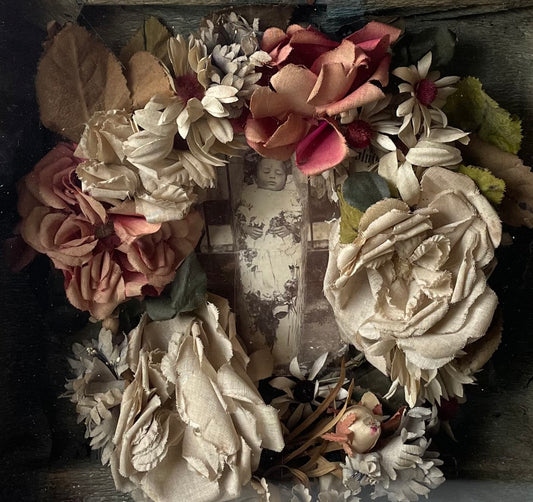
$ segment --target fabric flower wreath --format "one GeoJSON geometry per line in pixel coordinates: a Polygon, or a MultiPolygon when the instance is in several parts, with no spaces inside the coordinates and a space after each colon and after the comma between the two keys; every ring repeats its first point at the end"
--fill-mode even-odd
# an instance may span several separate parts
{"type": "Polygon", "coordinates": [[[56,267],[63,272],[67,297],[75,307],[88,311],[97,319],[102,319],[110,315],[117,305],[129,298],[148,294],[157,295],[172,281],[179,265],[193,250],[201,234],[203,223],[199,214],[193,210],[182,220],[163,223],[148,223],[145,218],[135,214],[123,214],[82,192],[80,184],[75,172],[80,160],[74,156],[74,144],[60,143],[39,162],[20,184],[18,209],[21,216],[21,234],[26,243],[36,250],[49,256],[56,267]]]}
{"type": "Polygon", "coordinates": [[[325,293],[333,308],[343,338],[364,352],[370,362],[393,380],[393,389],[398,385],[405,386],[405,397],[410,406],[415,406],[418,397],[440,402],[440,397],[462,396],[462,384],[473,382],[469,373],[461,371],[454,360],[461,357],[473,342],[483,337],[490,326],[497,304],[497,296],[487,285],[484,269],[494,258],[494,250],[500,243],[501,225],[498,215],[470,178],[443,168],[434,167],[426,170],[421,182],[421,195],[417,209],[412,209],[401,200],[387,199],[377,202],[366,211],[360,222],[359,233],[353,244],[332,246],[325,281],[325,293]]]}
{"type": "Polygon", "coordinates": [[[248,144],[263,156],[286,161],[296,151],[296,165],[306,174],[317,174],[340,163],[348,153],[346,142],[335,120],[334,116],[385,97],[380,87],[388,85],[390,56],[387,52],[390,45],[396,41],[400,33],[399,29],[377,22],[371,22],[339,43],[331,41],[324,35],[311,28],[305,29],[298,25],[291,25],[285,33],[275,28],[266,30],[262,42],[262,49],[270,54],[273,64],[278,70],[269,81],[269,86],[256,89],[251,97],[250,106],[251,115],[246,124],[245,133],[248,144]]]}

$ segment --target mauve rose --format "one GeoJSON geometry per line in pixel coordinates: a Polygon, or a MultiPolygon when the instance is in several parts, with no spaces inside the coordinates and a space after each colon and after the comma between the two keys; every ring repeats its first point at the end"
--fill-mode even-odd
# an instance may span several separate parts
{"type": "Polygon", "coordinates": [[[78,308],[89,311],[93,317],[100,319],[109,316],[117,305],[129,298],[146,295],[159,295],[164,287],[173,280],[176,272],[183,260],[193,251],[201,235],[203,227],[203,221],[198,211],[192,211],[182,220],[160,224],[150,224],[143,218],[135,216],[110,215],[110,223],[102,231],[107,229],[108,235],[101,239],[95,252],[84,266],[64,268],[65,287],[69,301],[78,308]]]}
{"type": "Polygon", "coordinates": [[[88,311],[97,319],[103,319],[111,315],[116,306],[123,302],[126,298],[125,284],[121,268],[114,260],[112,253],[108,251],[103,251],[94,255],[90,261],[83,266],[64,270],[64,280],[67,297],[72,304],[81,310],[88,311]]]}
{"type": "Polygon", "coordinates": [[[102,205],[90,196],[83,193],[75,173],[76,168],[82,160],[74,156],[74,144],[60,143],[41,159],[34,168],[23,180],[20,188],[18,209],[21,216],[25,217],[34,206],[39,204],[54,209],[77,213],[82,211],[92,223],[105,219],[105,210],[102,205]],[[25,189],[29,193],[24,193],[25,189]]]}
{"type": "Polygon", "coordinates": [[[92,256],[94,250],[98,244],[98,240],[95,234],[94,225],[83,216],[71,213],[57,212],[45,206],[36,206],[23,221],[21,227],[21,234],[24,240],[33,248],[41,253],[47,254],[52,260],[56,268],[62,269],[73,266],[80,266],[88,262],[92,256]]]}
{"type": "Polygon", "coordinates": [[[389,67],[391,56],[388,52],[389,46],[399,37],[400,29],[377,22],[372,22],[339,43],[333,43],[316,31],[291,28],[288,32],[289,40],[284,39],[279,32],[273,32],[268,35],[263,49],[269,48],[275,62],[282,68],[269,80],[269,86],[255,89],[250,102],[251,117],[247,121],[245,133],[248,144],[262,155],[280,160],[287,160],[296,151],[296,165],[306,174],[317,174],[341,162],[348,152],[345,139],[339,130],[334,117],[342,112],[356,108],[385,97],[381,88],[388,84],[389,67]],[[300,52],[308,45],[313,47],[312,57],[302,66],[300,52]]]}
{"type": "Polygon", "coordinates": [[[188,254],[192,252],[201,235],[203,223],[199,213],[193,211],[181,220],[164,223],[150,223],[143,217],[136,214],[120,214],[117,208],[107,211],[103,204],[81,191],[75,170],[79,162],[72,154],[73,148],[66,144],[60,144],[39,162],[33,171],[23,179],[19,187],[19,210],[22,217],[21,234],[26,243],[36,250],[49,256],[57,268],[63,271],[67,296],[73,305],[83,310],[87,310],[96,318],[101,319],[111,314],[115,307],[128,298],[148,294],[159,294],[166,285],[173,280],[176,270],[188,254]]]}
{"type": "Polygon", "coordinates": [[[183,260],[192,252],[199,239],[203,226],[202,218],[197,211],[191,211],[184,219],[180,220],[162,223],[160,229],[156,232],[138,239],[128,246],[122,246],[117,248],[125,253],[129,265],[130,271],[142,274],[146,279],[146,283],[153,287],[158,295],[166,285],[173,280],[177,269],[183,260]]]}
{"type": "Polygon", "coordinates": [[[275,66],[279,68],[284,65],[289,63],[307,66],[311,66],[315,59],[322,54],[338,46],[339,43],[328,39],[326,35],[311,27],[304,28],[299,25],[295,24],[289,26],[286,32],[277,27],[268,28],[264,33],[261,43],[261,49],[269,54],[272,59],[269,63],[270,66],[275,66]]]}

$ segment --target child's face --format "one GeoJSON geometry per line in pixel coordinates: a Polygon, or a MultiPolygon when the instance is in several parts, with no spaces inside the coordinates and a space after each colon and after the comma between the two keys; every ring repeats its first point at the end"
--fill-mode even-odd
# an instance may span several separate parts
{"type": "Polygon", "coordinates": [[[273,159],[263,159],[258,163],[257,174],[257,186],[261,188],[273,191],[279,191],[283,189],[285,185],[287,176],[283,162],[273,159]]]}

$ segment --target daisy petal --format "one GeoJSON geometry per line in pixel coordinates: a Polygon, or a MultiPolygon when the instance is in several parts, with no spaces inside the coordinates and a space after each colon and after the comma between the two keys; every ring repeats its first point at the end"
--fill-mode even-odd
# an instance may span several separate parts
{"type": "Polygon", "coordinates": [[[325,352],[325,353],[318,357],[313,364],[308,376],[308,380],[314,380],[319,372],[322,368],[327,360],[328,352],[325,352]]]}
{"type": "Polygon", "coordinates": [[[456,76],[449,76],[438,79],[433,83],[438,87],[443,87],[455,84],[456,83],[460,80],[460,77],[456,76]]]}
{"type": "Polygon", "coordinates": [[[376,134],[374,139],[377,144],[382,148],[389,151],[394,151],[396,150],[396,146],[392,139],[387,136],[383,134],[376,134]]]}
{"type": "Polygon", "coordinates": [[[399,105],[396,111],[396,115],[399,117],[402,117],[412,112],[415,101],[416,101],[414,97],[410,97],[410,98],[403,102],[399,105]]]}
{"type": "Polygon", "coordinates": [[[270,386],[288,393],[290,391],[295,387],[296,383],[292,379],[285,377],[281,376],[283,377],[276,377],[272,379],[268,382],[270,386]]]}
{"type": "Polygon", "coordinates": [[[289,365],[289,370],[292,375],[300,380],[305,380],[305,377],[302,372],[299,365],[297,357],[294,357],[291,361],[289,365]]]}
{"type": "Polygon", "coordinates": [[[418,82],[419,78],[416,72],[411,69],[407,67],[400,67],[393,70],[392,74],[398,77],[412,85],[418,82]]]}
{"type": "Polygon", "coordinates": [[[418,201],[420,190],[420,184],[413,170],[412,165],[408,162],[404,162],[399,167],[397,177],[397,187],[402,199],[411,206],[415,205],[418,201]]]}
{"type": "Polygon", "coordinates": [[[432,61],[432,54],[430,50],[421,60],[418,61],[417,67],[420,79],[424,79],[427,77],[432,61]]]}

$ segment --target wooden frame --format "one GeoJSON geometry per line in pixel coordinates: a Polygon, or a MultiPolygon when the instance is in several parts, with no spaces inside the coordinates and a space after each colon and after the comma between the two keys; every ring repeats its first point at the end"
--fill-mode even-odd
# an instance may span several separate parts
{"type": "MultiPolygon", "coordinates": [[[[1,304],[4,323],[4,348],[0,358],[0,376],[5,439],[0,442],[0,450],[17,452],[21,468],[13,469],[13,460],[1,467],[7,487],[0,491],[8,499],[35,500],[125,500],[124,496],[115,492],[109,471],[84,449],[81,427],[76,426],[72,406],[66,400],[56,401],[68,372],[65,360],[74,336],[43,332],[42,312],[36,298],[31,295],[32,283],[28,275],[14,276],[5,270],[1,304]],[[21,450],[21,438],[29,430],[32,440],[21,450]],[[30,451],[43,451],[36,462],[30,451]]],[[[452,468],[447,477],[502,479],[533,482],[533,467],[528,460],[533,447],[533,430],[529,419],[533,400],[528,382],[533,374],[533,358],[529,331],[533,322],[530,296],[533,265],[532,234],[524,230],[512,230],[513,247],[502,249],[500,269],[494,280],[499,283],[506,324],[502,348],[479,377],[480,385],[467,389],[469,401],[463,406],[458,420],[454,423],[458,444],[444,443],[445,459],[452,468]]],[[[339,29],[348,16],[385,17],[402,15],[410,29],[417,30],[444,24],[458,34],[460,40],[457,69],[478,76],[491,96],[512,112],[523,118],[525,140],[521,155],[528,164],[533,158],[533,59],[531,45],[533,37],[533,2],[529,0],[480,0],[476,1],[424,0],[415,3],[409,0],[338,0],[309,2],[292,0],[282,2],[263,0],[260,4],[279,4],[286,8],[314,4],[317,9],[312,20],[332,29],[339,29]]],[[[147,15],[161,16],[176,32],[186,32],[208,11],[221,6],[221,0],[42,0],[38,3],[27,1],[14,8],[13,17],[20,16],[12,25],[8,46],[19,66],[13,65],[4,80],[9,86],[8,102],[33,107],[31,75],[37,60],[46,22],[54,18],[61,22],[80,20],[114,49],[124,42],[147,15]]],[[[6,195],[5,211],[0,221],[3,236],[9,234],[14,224],[14,182],[39,156],[44,141],[34,122],[22,115],[9,130],[9,137],[16,138],[19,133],[35,151],[27,153],[15,145],[12,165],[19,169],[6,181],[12,195],[6,195]]],[[[249,5],[248,0],[228,0],[223,7],[249,5]]],[[[367,382],[380,376],[368,375],[367,382]]],[[[365,385],[364,377],[358,384],[365,385]]]]}

